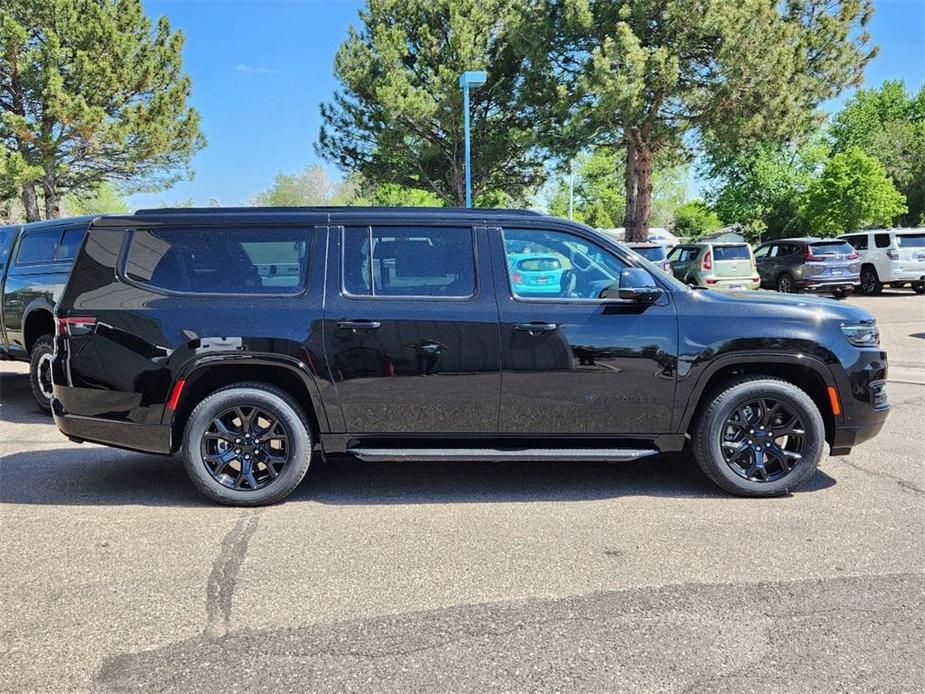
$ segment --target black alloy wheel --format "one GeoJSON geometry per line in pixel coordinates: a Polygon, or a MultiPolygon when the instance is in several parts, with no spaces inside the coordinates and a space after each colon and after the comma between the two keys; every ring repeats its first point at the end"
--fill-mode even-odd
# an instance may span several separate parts
{"type": "Polygon", "coordinates": [[[210,425],[202,434],[200,444],[202,460],[208,472],[219,484],[233,490],[258,490],[274,482],[291,459],[290,431],[280,418],[254,404],[242,404],[226,410],[213,418],[210,425]]]}
{"type": "Polygon", "coordinates": [[[787,274],[783,274],[778,278],[776,287],[778,292],[783,293],[791,293],[794,291],[794,287],[792,278],[787,274]]]}
{"type": "Polygon", "coordinates": [[[876,270],[869,266],[862,269],[860,277],[860,288],[862,293],[866,295],[874,295],[879,294],[882,290],[882,284],[879,280],[876,270]]]}
{"type": "Polygon", "coordinates": [[[721,438],[720,445],[725,462],[734,473],[747,480],[755,482],[774,482],[788,475],[803,456],[806,432],[801,417],[784,402],[768,398],[757,398],[739,405],[726,420],[720,434],[721,438]]]}

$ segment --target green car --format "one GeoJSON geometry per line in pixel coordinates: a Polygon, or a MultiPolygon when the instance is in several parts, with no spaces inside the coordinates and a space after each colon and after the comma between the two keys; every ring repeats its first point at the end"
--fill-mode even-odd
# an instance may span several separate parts
{"type": "Polygon", "coordinates": [[[561,258],[555,255],[546,253],[523,253],[508,255],[508,266],[511,284],[514,291],[517,295],[559,295],[561,291],[561,282],[563,273],[565,269],[561,258]]]}
{"type": "Polygon", "coordinates": [[[692,286],[733,290],[758,289],[760,285],[760,278],[757,271],[754,256],[749,245],[745,243],[718,243],[705,242],[678,245],[668,255],[674,277],[692,286]]]}

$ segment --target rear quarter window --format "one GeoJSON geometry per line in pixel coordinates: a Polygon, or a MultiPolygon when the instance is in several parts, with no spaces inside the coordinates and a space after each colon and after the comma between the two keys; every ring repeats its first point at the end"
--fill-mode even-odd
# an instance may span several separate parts
{"type": "Polygon", "coordinates": [[[311,234],[306,229],[173,229],[137,230],[132,232],[123,267],[124,275],[130,280],[164,291],[197,294],[294,294],[304,289],[311,234]]]}
{"type": "Polygon", "coordinates": [[[750,259],[749,247],[746,245],[738,245],[734,246],[713,246],[714,258],[717,261],[750,259]]]}
{"type": "Polygon", "coordinates": [[[60,229],[43,231],[26,232],[21,239],[16,258],[16,265],[25,265],[45,263],[49,263],[54,260],[55,252],[61,233],[60,229]]]}

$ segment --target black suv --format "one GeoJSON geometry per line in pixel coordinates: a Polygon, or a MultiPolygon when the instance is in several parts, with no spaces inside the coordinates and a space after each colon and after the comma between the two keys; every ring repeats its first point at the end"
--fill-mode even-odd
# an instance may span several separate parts
{"type": "Polygon", "coordinates": [[[314,455],[348,454],[364,460],[629,460],[690,447],[706,474],[729,492],[753,496],[783,495],[813,475],[826,442],[836,456],[878,433],[889,409],[884,388],[887,366],[874,320],[866,311],[824,299],[690,289],[630,251],[582,225],[524,211],[325,208],[268,209],[150,211],[93,223],[58,309],[53,409],[57,426],[70,438],[163,454],[181,451],[191,480],[209,498],[227,504],[256,505],[280,501],[300,483],[314,455]],[[514,279],[509,257],[528,253],[559,259],[545,282],[514,279]]]}
{"type": "Polygon", "coordinates": [[[75,257],[92,217],[77,217],[0,227],[0,359],[29,362],[32,392],[38,406],[45,412],[50,412],[52,395],[51,368],[55,329],[54,307],[68,279],[75,257]]]}

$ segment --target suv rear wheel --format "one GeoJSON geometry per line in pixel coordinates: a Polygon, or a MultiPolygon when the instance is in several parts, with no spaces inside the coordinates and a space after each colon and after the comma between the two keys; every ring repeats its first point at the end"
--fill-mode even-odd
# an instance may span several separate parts
{"type": "Polygon", "coordinates": [[[46,413],[51,413],[52,387],[52,376],[51,369],[54,347],[53,336],[44,334],[35,341],[30,356],[30,382],[35,401],[40,409],[46,413]]]}
{"type": "Polygon", "coordinates": [[[312,446],[309,424],[301,407],[285,392],[267,384],[247,382],[233,385],[209,395],[191,413],[183,436],[183,457],[187,472],[196,487],[208,498],[223,504],[241,506],[260,506],[280,501],[293,491],[303,479],[309,466],[312,446]]]}
{"type": "Polygon", "coordinates": [[[925,294],[925,283],[919,282],[917,283],[913,283],[912,286],[913,291],[918,294],[925,294]]]}
{"type": "Polygon", "coordinates": [[[879,295],[882,291],[883,287],[876,270],[873,266],[867,265],[862,268],[860,275],[860,291],[866,295],[879,295]]]}
{"type": "Polygon", "coordinates": [[[714,396],[699,415],[694,428],[693,451],[701,468],[707,476],[726,491],[742,496],[765,497],[784,495],[812,476],[817,468],[824,446],[824,423],[817,407],[806,393],[792,384],[772,377],[745,377],[730,384],[714,396]]]}

